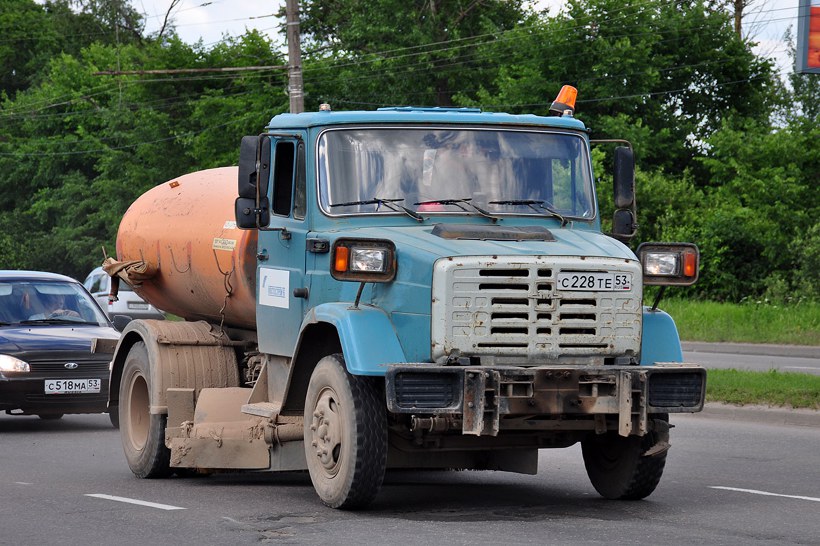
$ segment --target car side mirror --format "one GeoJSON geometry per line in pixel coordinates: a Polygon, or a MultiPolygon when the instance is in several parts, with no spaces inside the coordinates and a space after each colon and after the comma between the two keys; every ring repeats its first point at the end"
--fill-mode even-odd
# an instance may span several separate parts
{"type": "Polygon", "coordinates": [[[267,195],[270,176],[271,160],[271,146],[272,142],[270,136],[246,136],[241,139],[238,180],[238,197],[243,198],[255,198],[267,195]]]}
{"type": "Polygon", "coordinates": [[[270,222],[270,215],[269,198],[266,196],[260,199],[258,207],[255,198],[240,197],[235,200],[235,217],[237,227],[241,229],[255,229],[268,226],[270,222]]]}
{"type": "Polygon", "coordinates": [[[235,217],[238,228],[245,229],[252,229],[266,227],[270,222],[270,209],[268,191],[271,169],[272,139],[268,136],[246,136],[242,138],[240,148],[240,156],[238,172],[238,197],[235,203],[235,217]]]}
{"type": "Polygon", "coordinates": [[[116,330],[122,332],[129,323],[133,320],[130,316],[124,315],[113,315],[112,321],[116,330]]]}
{"type": "Polygon", "coordinates": [[[614,212],[613,219],[613,231],[612,236],[618,240],[623,242],[627,242],[634,236],[638,226],[636,224],[634,215],[630,209],[619,209],[614,212]]]}
{"type": "Polygon", "coordinates": [[[615,148],[613,178],[614,202],[616,209],[613,218],[613,237],[623,242],[629,241],[636,233],[637,228],[636,217],[634,155],[632,149],[628,147],[620,146],[615,148]]]}

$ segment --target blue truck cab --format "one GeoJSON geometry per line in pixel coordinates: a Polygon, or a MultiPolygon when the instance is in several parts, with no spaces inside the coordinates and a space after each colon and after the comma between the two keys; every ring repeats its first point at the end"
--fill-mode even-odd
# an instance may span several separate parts
{"type": "MultiPolygon", "coordinates": [[[[613,234],[602,233],[587,128],[573,116],[574,97],[556,99],[548,116],[487,113],[477,109],[393,108],[356,112],[321,111],[274,116],[262,134],[242,139],[235,207],[237,228],[257,231],[256,332],[240,335],[228,330],[218,351],[232,343],[240,365],[251,373],[235,387],[169,389],[164,439],[147,459],[166,469],[307,470],[321,501],[335,508],[359,508],[372,503],[389,468],[471,468],[536,473],[539,449],[567,447],[580,442],[588,475],[597,492],[609,499],[640,499],[652,493],[661,477],[669,444],[669,413],[701,411],[704,399],[705,370],[683,362],[676,326],[667,313],[643,305],[644,284],[691,284],[697,277],[697,248],[687,244],[646,244],[635,253],[625,244],[636,229],[633,157],[629,145],[614,149],[615,211],[613,234]],[[221,424],[219,447],[208,436],[214,422],[221,424]]],[[[153,467],[132,463],[136,475],[152,473],[153,467]]]]}

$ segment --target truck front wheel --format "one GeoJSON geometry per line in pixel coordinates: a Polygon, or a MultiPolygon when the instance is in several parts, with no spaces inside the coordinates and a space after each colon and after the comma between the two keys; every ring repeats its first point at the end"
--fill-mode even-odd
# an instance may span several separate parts
{"type": "Polygon", "coordinates": [[[170,450],[165,446],[164,439],[166,415],[150,414],[150,390],[151,382],[148,352],[144,343],[138,341],[130,350],[126,358],[120,383],[119,404],[119,419],[121,438],[126,459],[133,473],[140,478],[162,478],[170,475],[170,450]]]}
{"type": "Polygon", "coordinates": [[[582,442],[582,453],[588,476],[595,489],[606,499],[633,500],[643,499],[651,494],[660,482],[666,459],[666,451],[651,455],[646,455],[647,451],[655,445],[658,440],[658,432],[651,431],[642,437],[633,436],[623,437],[611,431],[604,434],[591,436],[582,442]]]}
{"type": "Polygon", "coordinates": [[[343,355],[338,354],[321,358],[312,374],[306,396],[304,415],[305,451],[309,473],[315,489],[323,503],[333,508],[352,509],[362,508],[372,502],[381,487],[386,466],[387,450],[387,426],[384,402],[377,382],[373,378],[353,376],[346,371],[343,355]]]}

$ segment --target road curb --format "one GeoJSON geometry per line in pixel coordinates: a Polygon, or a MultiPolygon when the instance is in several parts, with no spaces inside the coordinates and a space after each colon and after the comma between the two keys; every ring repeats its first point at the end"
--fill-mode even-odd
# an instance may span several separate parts
{"type": "Polygon", "coordinates": [[[752,405],[744,406],[738,406],[720,403],[711,402],[704,405],[704,409],[699,415],[708,418],[713,418],[725,420],[753,422],[768,424],[813,427],[820,427],[820,411],[814,410],[752,405]]]}

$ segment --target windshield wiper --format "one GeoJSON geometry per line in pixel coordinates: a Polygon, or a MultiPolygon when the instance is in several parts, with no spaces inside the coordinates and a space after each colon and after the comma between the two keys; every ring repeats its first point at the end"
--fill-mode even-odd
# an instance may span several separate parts
{"type": "Polygon", "coordinates": [[[73,325],[84,324],[97,324],[97,323],[80,320],[74,320],[63,318],[44,318],[40,319],[31,319],[20,321],[19,324],[27,325],[36,324],[69,324],[73,325]]]}
{"type": "Polygon", "coordinates": [[[403,212],[419,222],[423,222],[425,219],[410,209],[396,203],[400,202],[405,200],[402,198],[389,199],[373,198],[371,199],[341,203],[330,204],[329,207],[351,206],[373,204],[382,205],[395,212],[403,212]]]}
{"type": "Polygon", "coordinates": [[[504,205],[524,205],[528,206],[537,212],[544,214],[543,210],[549,215],[558,218],[561,222],[561,227],[564,227],[568,222],[566,218],[549,205],[545,205],[545,200],[502,200],[500,201],[490,201],[489,204],[504,205]]]}
{"type": "Polygon", "coordinates": [[[489,212],[471,202],[471,198],[463,198],[459,199],[441,199],[431,200],[414,203],[414,206],[435,204],[446,205],[452,205],[457,207],[463,211],[468,212],[468,209],[462,205],[467,205],[480,215],[494,222],[497,222],[498,218],[494,216],[489,212]]]}

